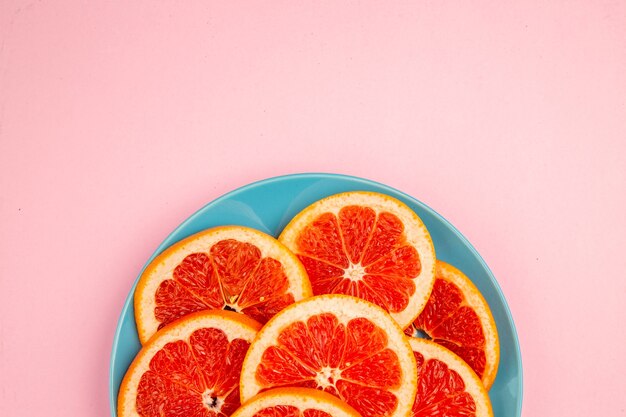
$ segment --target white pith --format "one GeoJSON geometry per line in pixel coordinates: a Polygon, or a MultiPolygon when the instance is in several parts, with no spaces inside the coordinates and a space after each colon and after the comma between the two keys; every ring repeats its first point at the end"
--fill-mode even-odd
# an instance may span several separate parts
{"type": "Polygon", "coordinates": [[[355,264],[351,263],[349,267],[345,270],[344,274],[344,278],[357,282],[361,280],[365,274],[365,267],[364,267],[359,263],[355,264]]]}
{"type": "Polygon", "coordinates": [[[317,372],[316,381],[319,388],[324,389],[330,387],[335,387],[335,382],[341,378],[341,370],[337,368],[324,367],[317,372]]]}

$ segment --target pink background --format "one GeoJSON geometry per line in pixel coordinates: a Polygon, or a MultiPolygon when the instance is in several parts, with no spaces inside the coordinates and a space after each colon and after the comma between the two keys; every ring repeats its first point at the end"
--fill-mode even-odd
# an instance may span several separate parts
{"type": "Polygon", "coordinates": [[[0,416],[108,416],[108,364],[115,324],[127,293],[146,259],[170,231],[203,204],[234,188],[269,176],[306,171],[347,173],[380,181],[409,193],[437,210],[467,235],[491,267],[509,301],[521,341],[525,381],[524,416],[624,415],[626,256],[626,3],[617,1],[482,1],[389,3],[317,2],[178,2],[4,1],[0,5],[0,416]]]}

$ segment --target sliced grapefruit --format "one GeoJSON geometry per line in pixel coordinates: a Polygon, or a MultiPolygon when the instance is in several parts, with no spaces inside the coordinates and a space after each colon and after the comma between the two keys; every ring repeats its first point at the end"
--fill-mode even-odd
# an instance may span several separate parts
{"type": "Polygon", "coordinates": [[[416,366],[414,356],[406,338],[397,323],[380,307],[359,298],[334,294],[314,297],[301,301],[286,308],[271,319],[258,334],[245,358],[241,376],[241,398],[243,403],[262,391],[279,387],[303,387],[319,389],[336,396],[349,404],[365,417],[385,416],[390,417],[410,416],[411,408],[416,389],[416,366]]]}
{"type": "Polygon", "coordinates": [[[193,313],[165,327],[145,344],[130,366],[122,382],[118,399],[118,417],[151,417],[174,416],[227,417],[240,406],[239,381],[241,365],[251,342],[262,325],[247,316],[227,311],[214,310],[193,313]]]}
{"type": "Polygon", "coordinates": [[[286,227],[278,239],[298,256],[307,270],[315,295],[333,293],[357,296],[380,306],[389,312],[403,328],[407,327],[418,315],[426,303],[434,282],[435,252],[429,233],[419,217],[405,204],[389,196],[371,192],[347,192],[325,198],[304,209],[286,227]]]}
{"type": "Polygon", "coordinates": [[[410,343],[415,355],[418,369],[418,388],[412,411],[412,417],[427,417],[436,416],[459,417],[493,417],[491,403],[486,390],[479,378],[466,362],[452,352],[438,344],[422,339],[410,338],[410,343]]]}
{"type": "Polygon", "coordinates": [[[499,360],[499,343],[496,325],[489,307],[482,295],[469,278],[456,268],[442,261],[437,261],[436,278],[433,290],[426,306],[420,315],[406,331],[408,335],[430,339],[454,352],[468,363],[481,379],[486,389],[490,388],[496,376],[499,360]]]}
{"type": "Polygon", "coordinates": [[[325,392],[309,388],[278,388],[264,392],[254,397],[249,401],[241,406],[231,417],[361,417],[359,413],[346,403],[340,400],[336,397],[325,392]]]}
{"type": "Polygon", "coordinates": [[[312,295],[310,284],[302,264],[285,246],[272,237],[256,230],[238,226],[227,226],[209,229],[191,236],[171,246],[151,262],[140,277],[134,297],[135,315],[140,340],[143,344],[159,329],[184,315],[197,311],[209,309],[224,309],[243,313],[262,323],[289,304],[312,295]]]}

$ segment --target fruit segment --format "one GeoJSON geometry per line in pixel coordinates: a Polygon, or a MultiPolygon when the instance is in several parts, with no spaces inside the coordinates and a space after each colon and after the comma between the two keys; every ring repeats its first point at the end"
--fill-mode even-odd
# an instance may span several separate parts
{"type": "Polygon", "coordinates": [[[234,413],[232,417],[361,417],[359,413],[347,404],[333,396],[321,391],[305,388],[279,388],[266,391],[254,397],[243,405],[234,413]]]}
{"type": "Polygon", "coordinates": [[[293,254],[275,239],[256,230],[235,226],[207,229],[172,246],[150,263],[140,278],[135,295],[135,313],[140,339],[144,344],[151,335],[173,321],[197,311],[213,309],[222,309],[242,313],[264,323],[280,310],[296,301],[312,295],[310,283],[303,266],[293,254]]]}
{"type": "Polygon", "coordinates": [[[407,335],[428,338],[452,351],[465,360],[482,380],[488,390],[496,376],[499,358],[499,345],[496,326],[488,306],[483,297],[469,279],[459,270],[441,261],[437,261],[436,280],[430,297],[424,309],[412,325],[404,331],[407,335]]]}
{"type": "Polygon", "coordinates": [[[444,362],[436,359],[432,359],[425,361],[424,357],[419,353],[415,353],[417,364],[418,362],[418,373],[420,377],[418,385],[418,392],[415,403],[413,407],[413,413],[414,417],[421,416],[446,415],[447,416],[472,416],[476,415],[476,405],[473,399],[469,393],[465,392],[465,385],[462,379],[457,372],[450,370],[444,362]]]}
{"type": "Polygon", "coordinates": [[[322,214],[303,230],[297,241],[298,257],[306,267],[314,288],[322,293],[339,293],[360,297],[379,305],[394,313],[406,309],[409,299],[415,292],[414,278],[420,274],[421,266],[419,255],[413,246],[407,245],[403,235],[404,225],[394,214],[384,212],[377,216],[371,208],[356,206],[342,207],[339,213],[339,220],[331,213],[322,214]],[[366,219],[360,219],[358,215],[366,213],[366,219]]]}
{"type": "Polygon", "coordinates": [[[210,250],[210,255],[203,253],[193,253],[184,258],[182,263],[174,269],[173,278],[162,281],[157,290],[155,304],[155,317],[160,321],[159,329],[174,320],[192,312],[212,308],[222,308],[244,313],[263,323],[276,312],[295,301],[293,295],[284,293],[289,290],[289,283],[280,262],[272,258],[262,258],[259,249],[253,245],[239,242],[233,239],[218,241],[210,250]]]}
{"type": "Polygon", "coordinates": [[[388,196],[369,192],[350,192],[335,195],[319,201],[304,209],[286,226],[279,239],[298,256],[308,273],[314,294],[343,294],[361,298],[380,306],[390,313],[402,327],[408,326],[417,316],[424,306],[434,283],[434,248],[427,230],[417,215],[401,202],[388,196]]]}
{"type": "Polygon", "coordinates": [[[414,352],[418,370],[418,389],[412,409],[412,417],[446,416],[455,417],[492,417],[493,414],[490,401],[482,382],[468,365],[459,356],[435,343],[421,339],[411,338],[410,342],[414,352]]]}
{"type": "MultiPolygon", "coordinates": [[[[314,386],[336,394],[340,392],[353,390],[353,384],[366,384],[384,389],[398,388],[401,378],[401,371],[396,353],[387,348],[388,342],[385,332],[365,318],[351,319],[346,326],[340,324],[334,315],[327,313],[323,315],[311,316],[306,323],[298,321],[285,328],[278,336],[278,345],[270,347],[264,352],[255,376],[266,387],[285,385],[294,386],[314,386]]],[[[387,400],[389,408],[394,408],[396,399],[384,397],[379,400],[387,400]]]]}
{"type": "Polygon", "coordinates": [[[325,295],[310,298],[288,307],[268,322],[252,345],[243,366],[241,384],[241,394],[244,401],[261,392],[279,387],[314,388],[333,395],[346,402],[365,417],[384,416],[402,416],[409,412],[412,401],[408,400],[414,396],[416,371],[414,357],[400,328],[386,312],[373,304],[357,298],[343,295],[325,295]]]}
{"type": "Polygon", "coordinates": [[[144,346],[130,367],[123,380],[118,401],[118,416],[125,417],[199,416],[212,417],[228,417],[240,406],[239,384],[240,370],[251,341],[261,325],[249,318],[232,312],[215,310],[194,313],[164,328],[144,346]]]}

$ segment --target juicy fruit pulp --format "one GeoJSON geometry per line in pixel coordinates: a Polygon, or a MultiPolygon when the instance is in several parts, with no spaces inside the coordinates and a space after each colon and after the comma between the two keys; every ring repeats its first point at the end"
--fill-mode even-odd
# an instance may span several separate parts
{"type": "Polygon", "coordinates": [[[391,312],[398,312],[405,309],[416,289],[413,279],[420,274],[421,267],[420,258],[417,250],[406,242],[404,234],[404,226],[398,217],[391,213],[386,212],[376,213],[371,207],[355,206],[342,207],[337,216],[331,213],[324,213],[318,217],[305,228],[297,238],[297,252],[310,278],[314,294],[327,294],[334,293],[350,295],[365,299],[391,312]]]}
{"type": "Polygon", "coordinates": [[[450,417],[468,417],[476,415],[476,405],[471,395],[465,391],[465,385],[462,378],[456,371],[449,369],[445,363],[436,359],[425,360],[424,356],[418,352],[414,352],[418,368],[418,390],[412,412],[413,417],[445,416],[450,417]]]}
{"type": "Polygon", "coordinates": [[[296,407],[292,406],[283,405],[279,406],[269,407],[255,413],[253,417],[332,417],[331,415],[323,411],[311,409],[307,409],[302,412],[296,407]]]}
{"type": "Polygon", "coordinates": [[[362,417],[356,410],[334,396],[325,392],[315,389],[296,387],[286,387],[267,390],[253,397],[237,410],[231,417],[362,417]]]}
{"type": "Polygon", "coordinates": [[[248,341],[241,339],[234,339],[229,342],[227,336],[222,330],[213,328],[202,328],[193,332],[188,341],[179,340],[168,343],[151,358],[148,370],[141,377],[137,391],[136,408],[139,415],[143,417],[179,416],[210,417],[226,417],[233,413],[240,404],[239,391],[239,378],[242,363],[249,346],[248,341]]]}
{"type": "Polygon", "coordinates": [[[396,353],[388,348],[388,340],[385,332],[366,318],[356,318],[349,321],[344,325],[330,312],[309,317],[306,321],[295,321],[280,332],[276,346],[269,347],[263,354],[255,376],[262,386],[268,388],[282,386],[295,386],[321,389],[338,397],[345,401],[366,417],[388,415],[397,408],[398,398],[389,390],[399,386],[402,376],[402,371],[396,353]]]}
{"type": "Polygon", "coordinates": [[[171,322],[192,312],[209,309],[223,309],[241,312],[262,323],[266,322],[275,314],[294,301],[293,295],[287,292],[289,288],[289,282],[280,262],[270,257],[262,257],[259,249],[252,244],[231,239],[225,239],[214,244],[207,253],[201,252],[190,254],[174,269],[172,278],[162,281],[155,294],[155,317],[160,322],[159,329],[171,322]]]}
{"type": "Polygon", "coordinates": [[[410,328],[406,330],[406,334],[419,337],[424,336],[452,351],[465,360],[481,379],[485,370],[486,360],[485,350],[486,342],[481,320],[473,309],[465,304],[465,300],[462,292],[455,284],[437,277],[430,297],[424,309],[410,328]]]}

